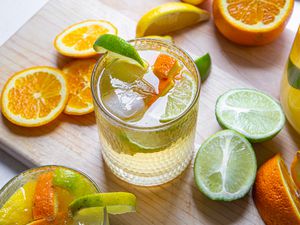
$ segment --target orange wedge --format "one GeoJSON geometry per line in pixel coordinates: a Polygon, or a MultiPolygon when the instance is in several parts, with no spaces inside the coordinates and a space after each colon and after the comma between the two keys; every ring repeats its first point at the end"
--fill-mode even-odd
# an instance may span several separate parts
{"type": "Polygon", "coordinates": [[[79,58],[84,58],[92,56],[98,54],[93,50],[93,45],[96,40],[100,35],[109,33],[110,34],[117,34],[117,29],[114,25],[107,21],[101,20],[88,20],[78,23],[74,24],[67,28],[62,32],[58,35],[56,37],[54,41],[54,46],[58,52],[62,54],[62,55],[79,58]]]}
{"type": "Polygon", "coordinates": [[[253,187],[253,198],[259,213],[266,224],[267,225],[300,225],[300,202],[297,196],[297,189],[280,155],[278,154],[272,158],[262,165],[258,171],[255,183],[253,187]]]}
{"type": "Polygon", "coordinates": [[[51,67],[41,66],[39,67],[34,67],[15,73],[7,82],[2,90],[1,103],[2,112],[5,117],[13,123],[21,126],[34,127],[46,124],[54,120],[63,110],[68,98],[67,84],[64,75],[61,71],[51,67]]]}
{"type": "Polygon", "coordinates": [[[54,173],[51,172],[40,175],[37,180],[37,183],[34,195],[33,206],[33,218],[34,220],[45,219],[49,221],[54,220],[56,216],[58,208],[54,189],[52,181],[53,181],[53,174],[54,173]]]}
{"type": "Polygon", "coordinates": [[[86,114],[92,112],[94,108],[92,100],[92,96],[90,86],[90,82],[91,76],[96,60],[94,59],[83,59],[81,60],[76,60],[64,66],[62,70],[65,74],[67,80],[69,92],[69,98],[67,104],[65,108],[64,113],[72,115],[81,115],[86,114]]]}
{"type": "Polygon", "coordinates": [[[294,0],[259,0],[255,1],[247,0],[214,0],[213,5],[214,20],[217,27],[224,36],[235,43],[246,45],[261,45],[269,43],[278,37],[285,27],[293,9],[294,0]]]}

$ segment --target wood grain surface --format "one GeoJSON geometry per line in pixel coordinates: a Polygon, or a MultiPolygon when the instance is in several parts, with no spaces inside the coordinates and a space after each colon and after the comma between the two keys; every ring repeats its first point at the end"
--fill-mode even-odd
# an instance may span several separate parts
{"type": "MultiPolygon", "coordinates": [[[[138,199],[138,206],[137,213],[110,217],[112,225],[146,225],[150,224],[161,225],[231,224],[258,225],[263,223],[253,204],[251,194],[240,200],[229,203],[221,202],[216,202],[209,200],[198,191],[193,181],[192,163],[186,171],[178,178],[169,183],[156,187],[146,188],[130,185],[116,178],[102,161],[94,115],[90,114],[81,117],[62,115],[51,124],[38,128],[23,128],[13,125],[0,115],[0,144],[6,151],[29,165],[59,164],[72,167],[83,171],[93,177],[103,191],[128,191],[134,193],[138,199]]],[[[265,91],[277,98],[279,97],[280,82],[284,66],[294,35],[291,31],[285,30],[279,39],[272,44],[262,47],[243,47],[232,44],[221,36],[216,30],[211,19],[210,21],[173,33],[177,45],[197,55],[201,55],[209,52],[212,58],[213,66],[210,77],[202,86],[196,140],[197,147],[212,134],[221,129],[217,123],[214,113],[214,108],[217,97],[228,89],[242,87],[252,87],[265,91]]],[[[71,0],[51,0],[48,4],[40,11],[7,42],[0,49],[0,91],[10,75],[19,70],[36,65],[49,65],[61,68],[64,63],[71,60],[60,55],[55,51],[52,43],[55,36],[68,25],[86,19],[107,19],[116,25],[121,36],[127,39],[134,38],[136,21],[150,8],[169,1],[165,0],[87,0],[83,1],[71,0]]],[[[293,156],[300,147],[300,139],[288,123],[282,132],[274,140],[254,145],[259,165],[277,152],[281,152],[289,164],[293,156]]],[[[204,7],[210,9],[210,3],[206,2],[204,7]]]]}

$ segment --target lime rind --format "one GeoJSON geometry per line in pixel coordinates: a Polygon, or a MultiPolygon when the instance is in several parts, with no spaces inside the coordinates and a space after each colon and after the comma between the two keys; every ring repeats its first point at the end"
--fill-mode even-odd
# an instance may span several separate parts
{"type": "Polygon", "coordinates": [[[133,194],[125,192],[113,192],[109,193],[98,193],[84,196],[76,199],[72,202],[70,203],[69,207],[73,215],[74,215],[79,211],[84,208],[99,207],[106,207],[108,213],[113,214],[121,214],[131,212],[135,212],[136,204],[136,198],[133,194]]]}
{"type": "Polygon", "coordinates": [[[270,96],[262,92],[255,89],[241,88],[228,91],[220,96],[217,100],[215,112],[216,118],[221,127],[225,129],[231,129],[236,131],[244,135],[250,142],[254,143],[261,142],[272,139],[275,136],[281,131],[284,126],[285,122],[285,117],[282,108],[278,101],[274,99],[270,96]],[[235,101],[236,104],[241,104],[243,105],[227,106],[226,101],[229,96],[233,96],[235,94],[239,94],[244,92],[256,95],[257,99],[261,99],[254,102],[252,97],[248,99],[243,98],[243,101],[235,101]],[[249,107],[251,100],[256,106],[249,107]],[[243,119],[239,119],[242,112],[243,114],[243,119]],[[225,108],[228,113],[224,117],[225,108]],[[261,127],[253,127],[257,124],[261,127]],[[270,130],[270,125],[271,123],[273,126],[270,130]],[[264,129],[269,131],[264,133],[264,129]],[[234,113],[230,113],[230,111],[234,113]]]}
{"type": "Polygon", "coordinates": [[[232,201],[244,197],[250,190],[255,180],[257,168],[257,164],[254,151],[249,141],[244,136],[237,132],[232,130],[223,130],[213,135],[202,144],[196,156],[194,164],[194,174],[195,182],[200,191],[209,198],[213,200],[226,201],[232,201]],[[219,154],[215,154],[215,152],[210,152],[212,147],[214,150],[218,144],[219,146],[219,154]],[[228,152],[229,148],[233,146],[230,145],[234,143],[233,148],[237,150],[234,152],[228,152]],[[244,150],[243,158],[238,158],[244,150]],[[245,168],[245,164],[247,164],[250,168],[245,168]],[[210,157],[207,159],[205,158],[205,154],[210,157]],[[248,157],[247,161],[242,159],[248,157]],[[221,171],[218,177],[218,170],[221,171]],[[227,150],[227,155],[223,153],[227,150]],[[212,175],[216,176],[211,179],[212,175]],[[207,179],[202,178],[204,175],[207,179]],[[238,167],[234,167],[237,163],[238,167]],[[207,173],[211,173],[209,177],[207,173]],[[224,176],[225,178],[225,186],[224,183],[224,176]],[[221,184],[217,182],[222,182],[221,184]],[[237,184],[241,186],[236,186],[237,184]]]}
{"type": "Polygon", "coordinates": [[[201,80],[201,82],[204,82],[208,77],[210,73],[211,69],[211,58],[209,54],[210,53],[206,53],[206,54],[198,58],[194,61],[200,74],[201,80]]]}
{"type": "Polygon", "coordinates": [[[145,67],[144,62],[134,47],[126,41],[116,35],[110,34],[105,34],[98,37],[98,38],[95,42],[93,46],[93,47],[95,51],[100,53],[104,53],[108,51],[110,54],[112,53],[118,57],[118,58],[123,57],[128,58],[128,60],[134,60],[139,63],[142,67],[145,67]]]}

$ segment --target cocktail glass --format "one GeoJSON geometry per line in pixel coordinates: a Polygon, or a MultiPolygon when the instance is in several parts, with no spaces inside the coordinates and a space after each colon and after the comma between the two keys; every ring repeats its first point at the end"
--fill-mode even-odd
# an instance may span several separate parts
{"type": "Polygon", "coordinates": [[[133,124],[121,119],[115,115],[106,107],[101,98],[101,92],[100,83],[105,70],[111,60],[107,55],[103,55],[99,60],[94,69],[91,83],[96,115],[103,158],[108,166],[115,175],[121,179],[133,184],[145,186],[151,186],[166,183],[181,174],[188,165],[192,157],[194,148],[194,142],[198,110],[198,101],[200,90],[201,80],[197,69],[191,57],[184,51],[171,43],[148,38],[142,38],[129,41],[130,44],[134,46],[144,60],[148,61],[153,58],[152,54],[164,53],[169,55],[180,61],[192,76],[196,84],[196,92],[191,103],[185,111],[177,117],[171,121],[154,126],[140,125],[133,124]]]}
{"type": "Polygon", "coordinates": [[[286,117],[295,130],[300,134],[300,26],[295,38],[285,69],[281,85],[281,103],[285,112],[286,117]]]}
{"type": "MultiPolygon", "coordinates": [[[[53,171],[56,169],[64,169],[73,172],[78,173],[87,179],[91,185],[95,188],[95,192],[100,192],[99,188],[93,180],[86,175],[81,172],[77,171],[73,169],[61,166],[56,166],[50,165],[48,166],[44,166],[27,170],[27,171],[21,173],[10,180],[0,191],[0,210],[4,205],[10,198],[12,196],[21,188],[28,182],[36,180],[41,174],[53,171]]],[[[106,209],[104,209],[104,217],[102,223],[98,225],[107,225],[109,224],[108,219],[108,215],[106,209]]],[[[24,200],[27,197],[25,191],[24,193],[24,200]]],[[[21,220],[20,223],[22,223],[21,220]]],[[[27,210],[29,209],[24,209],[27,210]]]]}

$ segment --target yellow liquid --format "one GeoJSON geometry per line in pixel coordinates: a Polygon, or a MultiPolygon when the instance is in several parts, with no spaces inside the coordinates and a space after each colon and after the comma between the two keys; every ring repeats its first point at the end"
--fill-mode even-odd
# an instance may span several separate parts
{"type": "Polygon", "coordinates": [[[290,123],[300,135],[300,28],[299,28],[289,57],[289,61],[285,69],[281,85],[281,103],[285,112],[286,116],[290,123]],[[290,68],[289,70],[289,63],[293,70],[292,73],[290,68]]]}

